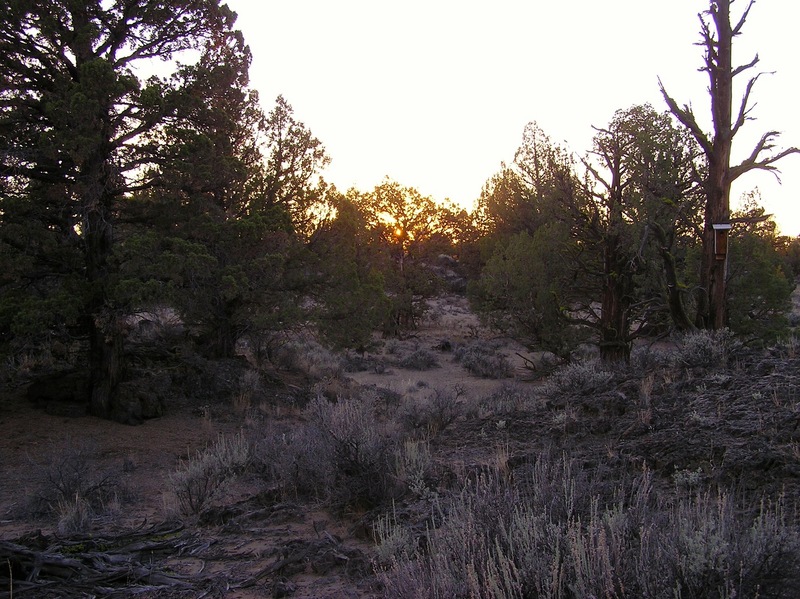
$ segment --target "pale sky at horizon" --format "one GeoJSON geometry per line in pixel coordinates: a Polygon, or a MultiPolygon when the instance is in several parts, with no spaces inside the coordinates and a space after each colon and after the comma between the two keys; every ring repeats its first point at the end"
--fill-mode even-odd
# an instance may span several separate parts
{"type": "MultiPolygon", "coordinates": [[[[691,103],[701,124],[710,129],[706,74],[697,72],[702,63],[697,14],[709,6],[707,0],[574,0],[567,2],[536,0],[226,0],[239,17],[237,23],[252,51],[251,86],[259,92],[265,111],[271,110],[278,95],[284,95],[296,114],[322,142],[333,160],[323,176],[343,191],[352,187],[368,192],[386,176],[437,200],[448,198],[471,209],[485,182],[505,163],[511,163],[527,122],[535,121],[553,139],[580,155],[590,149],[593,127],[607,125],[616,110],[648,102],[659,110],[667,110],[658,89],[658,76],[679,104],[691,103]]],[[[751,96],[755,121],[748,123],[734,140],[734,162],[747,156],[762,132],[779,130],[778,147],[800,146],[800,113],[796,100],[800,78],[794,30],[800,19],[800,3],[772,0],[758,0],[733,48],[736,65],[748,62],[757,51],[761,60],[756,68],[738,77],[741,85],[758,72],[777,72],[760,78],[751,96]]],[[[770,173],[746,174],[734,186],[732,206],[744,192],[759,188],[765,208],[775,215],[783,234],[800,235],[800,154],[781,160],[781,186],[770,173]]],[[[736,0],[731,11],[738,16],[749,0],[736,0]]]]}

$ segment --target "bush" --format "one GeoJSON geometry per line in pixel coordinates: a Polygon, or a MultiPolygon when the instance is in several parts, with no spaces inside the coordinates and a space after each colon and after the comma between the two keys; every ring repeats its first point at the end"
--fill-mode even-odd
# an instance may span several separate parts
{"type": "Polygon", "coordinates": [[[363,394],[358,397],[339,399],[333,402],[320,395],[310,401],[303,413],[306,423],[283,430],[271,426],[255,443],[256,466],[263,477],[283,495],[308,496],[327,503],[337,509],[375,507],[396,496],[398,491],[394,474],[395,452],[398,442],[395,431],[376,417],[376,396],[363,394]]]}
{"type": "Polygon", "coordinates": [[[68,438],[63,442],[53,446],[44,459],[44,463],[35,465],[39,472],[40,488],[33,501],[33,508],[36,512],[55,515],[58,519],[58,530],[63,533],[85,532],[95,517],[105,512],[110,504],[114,503],[124,491],[118,476],[111,472],[96,468],[97,451],[93,443],[86,441],[75,441],[68,438]]]}
{"type": "Polygon", "coordinates": [[[468,345],[455,348],[454,359],[473,375],[485,378],[497,379],[510,377],[513,373],[513,367],[505,355],[498,353],[496,349],[482,342],[473,342],[468,345]]]}
{"type": "Polygon", "coordinates": [[[254,465],[256,470],[275,492],[279,493],[284,499],[306,497],[322,500],[329,499],[334,480],[334,474],[330,466],[329,444],[314,425],[305,424],[283,428],[268,422],[265,430],[259,431],[259,435],[254,444],[254,465]]]}
{"type": "Polygon", "coordinates": [[[594,360],[579,362],[573,362],[553,372],[542,387],[542,392],[547,395],[570,394],[587,394],[605,390],[613,379],[613,373],[604,369],[598,361],[594,360]]]}
{"type": "Polygon", "coordinates": [[[244,471],[250,462],[252,450],[250,443],[241,432],[231,437],[220,437],[214,444],[183,461],[177,470],[169,475],[171,489],[177,499],[180,511],[185,514],[197,514],[211,501],[216,497],[223,484],[244,471]]]}
{"type": "Polygon", "coordinates": [[[673,356],[671,352],[645,346],[634,348],[631,354],[630,364],[632,372],[642,375],[647,374],[670,365],[673,360],[673,356]]]}
{"type": "Polygon", "coordinates": [[[403,358],[397,363],[400,367],[411,370],[429,370],[439,366],[436,356],[430,351],[422,349],[418,349],[403,358]]]}
{"type": "Polygon", "coordinates": [[[421,498],[430,497],[434,492],[431,490],[434,466],[429,444],[424,440],[407,440],[395,450],[395,460],[393,474],[398,482],[415,496],[421,498]]]}
{"type": "Polygon", "coordinates": [[[329,377],[338,377],[344,372],[344,362],[341,356],[335,354],[310,338],[305,340],[293,340],[287,342],[275,350],[273,361],[276,366],[289,370],[303,373],[313,378],[318,379],[329,377]]]}
{"type": "Polygon", "coordinates": [[[679,342],[674,359],[680,365],[691,367],[718,367],[725,366],[730,355],[739,345],[736,341],[731,331],[726,329],[716,331],[706,330],[699,330],[682,336],[679,342]]]}
{"type": "Polygon", "coordinates": [[[481,400],[478,405],[479,413],[486,415],[503,415],[508,414],[523,408],[530,398],[529,392],[518,386],[512,385],[504,382],[499,388],[486,397],[481,400]]]}
{"type": "Polygon", "coordinates": [[[460,398],[463,390],[457,388],[450,392],[445,392],[435,388],[431,394],[420,398],[407,398],[400,409],[399,420],[407,430],[420,431],[427,435],[434,435],[448,427],[463,413],[463,403],[460,398]]]}
{"type": "Polygon", "coordinates": [[[325,447],[327,458],[326,463],[332,482],[329,492],[329,501],[337,508],[354,507],[370,508],[381,504],[396,495],[391,473],[392,460],[396,443],[396,435],[389,427],[378,421],[373,404],[359,398],[342,400],[332,403],[322,397],[318,397],[310,403],[305,412],[306,418],[316,431],[325,447]]]}
{"type": "Polygon", "coordinates": [[[57,530],[59,534],[65,535],[85,533],[89,530],[92,522],[97,514],[91,504],[79,495],[77,494],[70,500],[64,500],[60,501],[57,507],[58,521],[57,530]]]}

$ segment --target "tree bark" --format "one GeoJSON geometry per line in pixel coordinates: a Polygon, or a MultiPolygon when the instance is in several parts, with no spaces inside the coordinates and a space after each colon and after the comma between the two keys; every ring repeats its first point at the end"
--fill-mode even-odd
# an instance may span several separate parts
{"type": "Polygon", "coordinates": [[[116,400],[116,393],[118,385],[124,379],[125,371],[124,346],[124,336],[119,323],[115,321],[114,315],[107,311],[103,314],[90,314],[90,354],[89,358],[90,384],[89,410],[91,414],[103,418],[128,422],[123,411],[116,400]]]}
{"type": "Polygon", "coordinates": [[[89,292],[86,309],[86,316],[89,339],[89,412],[97,417],[124,420],[125,416],[115,400],[116,391],[125,374],[124,343],[124,330],[109,296],[109,262],[113,249],[113,197],[109,192],[110,171],[107,160],[97,158],[88,160],[82,172],[90,183],[82,190],[86,216],[83,225],[86,276],[89,292]]]}
{"type": "Polygon", "coordinates": [[[604,254],[604,277],[600,325],[601,329],[600,342],[600,355],[602,360],[606,362],[629,362],[631,350],[630,327],[630,313],[631,295],[633,286],[632,279],[633,274],[624,259],[624,253],[620,252],[618,246],[620,242],[616,235],[611,235],[607,243],[604,254]]]}

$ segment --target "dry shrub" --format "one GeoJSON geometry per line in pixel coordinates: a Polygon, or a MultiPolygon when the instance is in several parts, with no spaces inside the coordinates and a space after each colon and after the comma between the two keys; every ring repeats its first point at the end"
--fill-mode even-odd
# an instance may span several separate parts
{"type": "Polygon", "coordinates": [[[289,430],[267,429],[256,444],[256,460],[259,470],[266,481],[284,495],[309,496],[327,503],[338,510],[353,507],[368,508],[380,505],[397,495],[396,478],[393,474],[396,448],[398,443],[397,435],[393,428],[377,417],[377,396],[365,393],[358,396],[330,401],[320,394],[308,404],[303,413],[306,422],[289,430]]]}
{"type": "Polygon", "coordinates": [[[261,377],[258,371],[250,369],[240,374],[236,388],[233,394],[233,406],[236,413],[242,415],[247,413],[252,409],[254,397],[261,392],[261,377]]]}
{"type": "Polygon", "coordinates": [[[77,494],[70,500],[65,500],[59,501],[56,511],[58,518],[57,530],[59,534],[66,535],[85,533],[90,529],[91,525],[97,514],[91,504],[77,494]]]}
{"type": "Polygon", "coordinates": [[[398,365],[399,367],[410,370],[428,370],[439,367],[439,364],[437,358],[432,352],[424,349],[418,349],[399,360],[398,365]]]}
{"type": "Polygon", "coordinates": [[[552,373],[541,389],[542,393],[549,396],[564,394],[586,395],[607,390],[613,379],[613,373],[603,368],[598,360],[587,360],[568,364],[552,373]]]}
{"type": "Polygon", "coordinates": [[[510,414],[516,411],[524,408],[530,399],[530,392],[518,385],[503,383],[501,386],[486,397],[482,398],[478,403],[475,415],[479,417],[488,417],[493,415],[497,416],[510,414]]]}
{"type": "Polygon", "coordinates": [[[380,515],[373,525],[373,535],[376,541],[375,562],[378,567],[388,567],[401,559],[406,560],[414,553],[415,543],[413,534],[398,522],[395,510],[391,513],[380,515]]]}
{"type": "Polygon", "coordinates": [[[220,436],[215,443],[183,461],[176,471],[169,475],[170,488],[177,500],[180,511],[185,514],[197,514],[215,498],[224,484],[245,470],[250,463],[252,450],[249,440],[241,432],[229,437],[220,436]]]}
{"type": "Polygon", "coordinates": [[[396,448],[393,474],[398,483],[405,489],[411,492],[415,497],[422,498],[432,497],[434,494],[433,489],[434,463],[428,441],[407,439],[404,443],[396,448]]]}
{"type": "Polygon", "coordinates": [[[494,345],[483,341],[476,341],[464,346],[457,347],[454,353],[454,359],[473,375],[485,378],[496,379],[507,378],[513,375],[513,367],[506,356],[498,351],[494,345]]]}
{"type": "Polygon", "coordinates": [[[344,363],[343,358],[324,347],[312,339],[297,339],[286,342],[274,351],[273,363],[277,366],[292,371],[300,372],[316,379],[320,379],[328,377],[339,377],[344,371],[344,363]]]}
{"type": "Polygon", "coordinates": [[[33,498],[31,508],[35,513],[56,515],[58,522],[58,528],[63,534],[85,532],[95,518],[108,512],[109,506],[116,504],[120,495],[127,496],[127,492],[116,473],[96,467],[99,456],[96,446],[89,440],[75,440],[68,438],[61,442],[53,445],[44,457],[43,462],[33,464],[39,473],[40,488],[33,498]]]}
{"type": "Polygon", "coordinates": [[[668,367],[674,360],[672,351],[655,347],[645,346],[641,346],[633,349],[631,353],[630,362],[631,372],[643,375],[668,367]]]}
{"type": "Polygon", "coordinates": [[[268,422],[256,433],[257,437],[254,443],[254,468],[272,490],[285,499],[312,498],[320,500],[327,499],[334,480],[329,464],[328,445],[320,435],[316,427],[306,424],[294,425],[290,427],[268,422]]]}
{"type": "MultiPolygon", "coordinates": [[[[739,505],[724,493],[705,492],[683,501],[670,510],[667,526],[659,528],[651,526],[649,532],[654,540],[650,564],[654,569],[658,563],[666,574],[668,583],[677,597],[715,597],[732,599],[736,597],[783,598],[795,597],[800,579],[800,541],[796,525],[787,522],[785,501],[782,496],[774,502],[765,501],[753,512],[752,507],[739,505]]],[[[642,587],[655,591],[657,580],[645,579],[649,584],[642,587]]]]}
{"type": "Polygon", "coordinates": [[[445,429],[464,413],[464,403],[461,398],[464,391],[458,386],[449,391],[444,391],[440,389],[434,389],[423,397],[406,396],[398,412],[398,419],[405,429],[419,436],[434,436],[445,429]]]}
{"type": "Polygon", "coordinates": [[[727,365],[728,359],[733,351],[737,349],[739,345],[731,331],[727,329],[713,331],[709,330],[700,330],[683,335],[679,341],[678,346],[674,353],[673,361],[679,365],[690,367],[721,367],[727,365]]]}
{"type": "Polygon", "coordinates": [[[391,474],[391,469],[397,437],[391,427],[378,419],[372,396],[363,395],[358,398],[342,400],[333,403],[322,397],[318,397],[310,403],[305,412],[307,418],[325,444],[329,470],[333,479],[329,499],[333,506],[338,508],[353,507],[371,508],[380,505],[395,496],[396,492],[391,474]]]}
{"type": "MultiPolygon", "coordinates": [[[[583,473],[572,460],[543,456],[527,470],[526,484],[512,484],[507,477],[489,474],[477,477],[458,495],[443,503],[433,518],[436,526],[427,534],[427,545],[410,556],[395,550],[390,563],[382,562],[379,574],[387,598],[437,597],[502,599],[536,597],[563,599],[596,597],[672,599],[676,597],[732,599],[736,597],[793,598],[800,577],[798,531],[796,524],[787,521],[783,500],[757,507],[733,504],[726,495],[709,493],[672,505],[655,500],[648,471],[631,480],[607,484],[602,475],[583,473]]],[[[402,532],[391,531],[391,539],[404,539],[402,532]]]]}

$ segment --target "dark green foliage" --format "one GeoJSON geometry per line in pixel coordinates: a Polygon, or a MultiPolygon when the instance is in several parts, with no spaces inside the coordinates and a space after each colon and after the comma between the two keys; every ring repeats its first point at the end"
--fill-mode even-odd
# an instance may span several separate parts
{"type": "Polygon", "coordinates": [[[694,179],[697,151],[688,136],[674,126],[670,118],[647,105],[616,112],[607,128],[597,128],[591,153],[581,160],[584,173],[578,176],[572,159],[533,124],[527,127],[513,167],[504,169],[483,191],[478,217],[487,234],[483,244],[485,264],[480,277],[470,289],[476,308],[504,329],[526,337],[529,342],[565,358],[592,330],[604,360],[627,361],[634,338],[646,333],[691,328],[689,282],[694,279],[687,271],[687,250],[691,248],[699,203],[694,179]]]}
{"type": "Polygon", "coordinates": [[[771,343],[788,329],[787,315],[791,309],[791,295],[795,285],[791,271],[780,253],[780,244],[775,223],[764,215],[764,209],[756,204],[754,196],[743,212],[733,215],[751,221],[736,226],[731,233],[729,244],[729,261],[727,285],[729,327],[747,341],[757,340],[761,343],[771,343]]]}
{"type": "MultiPolygon", "coordinates": [[[[170,301],[178,309],[205,355],[216,358],[234,357],[237,343],[245,333],[256,343],[265,332],[291,327],[299,318],[299,296],[306,285],[304,250],[294,234],[294,225],[288,202],[266,200],[263,179],[268,176],[257,135],[267,126],[256,103],[257,97],[245,88],[247,60],[224,48],[207,53],[199,64],[182,72],[189,88],[204,87],[205,102],[190,102],[185,108],[188,120],[166,129],[165,136],[170,152],[157,171],[163,186],[141,193],[128,208],[129,236],[123,248],[126,291],[139,299],[142,305],[170,301]]],[[[282,152],[294,152],[293,140],[283,140],[282,152]]],[[[277,111],[290,112],[291,108],[281,99],[277,111]]],[[[279,186],[275,183],[270,193],[279,193],[279,186]]]]}
{"type": "Polygon", "coordinates": [[[319,275],[314,294],[317,305],[313,312],[321,333],[328,342],[339,348],[359,348],[368,344],[373,333],[385,321],[389,303],[384,291],[384,277],[378,266],[377,250],[371,245],[365,217],[353,200],[337,194],[330,199],[337,212],[336,217],[318,229],[308,246],[316,261],[314,266],[319,275]]]}
{"type": "MultiPolygon", "coordinates": [[[[9,228],[3,244],[4,260],[20,258],[25,271],[1,283],[10,291],[0,326],[6,340],[19,344],[24,330],[39,326],[50,333],[56,324],[89,341],[86,361],[90,375],[89,407],[95,415],[116,418],[127,410],[117,403],[116,390],[127,374],[124,347],[126,305],[121,305],[114,285],[118,282],[115,250],[121,239],[117,226],[123,201],[133,193],[166,183],[158,177],[158,165],[181,160],[170,145],[170,131],[199,131],[196,108],[224,85],[198,85],[194,67],[184,67],[172,78],[140,80],[135,73],[148,60],[184,60],[186,51],[194,51],[215,74],[224,62],[245,75],[250,55],[240,36],[232,31],[234,13],[214,0],[179,0],[168,4],[147,2],[55,2],[45,3],[12,2],[0,23],[0,160],[2,225],[28,220],[24,235],[9,228]],[[11,310],[23,312],[30,324],[12,333],[7,314],[11,310]],[[65,297],[63,313],[56,311],[56,318],[42,318],[45,309],[65,297]],[[56,254],[62,256],[57,265],[52,260],[56,254]]],[[[210,147],[206,139],[194,137],[195,147],[210,147]]],[[[223,87],[232,88],[229,77],[223,87]]]]}
{"type": "Polygon", "coordinates": [[[569,295],[567,258],[570,241],[566,227],[557,221],[539,228],[534,234],[520,233],[503,243],[498,243],[480,278],[469,285],[469,294],[474,306],[489,319],[490,323],[511,335],[565,358],[585,338],[585,333],[578,327],[570,325],[566,317],[566,302],[569,295]]]}
{"type": "Polygon", "coordinates": [[[434,248],[439,210],[431,198],[423,196],[417,190],[387,179],[371,192],[354,198],[363,214],[375,248],[378,249],[378,267],[382,273],[389,304],[382,329],[385,335],[396,336],[407,330],[414,329],[427,308],[426,299],[434,294],[438,287],[438,281],[426,262],[426,249],[434,248]]]}
{"type": "Polygon", "coordinates": [[[782,244],[781,253],[788,267],[791,274],[792,278],[800,277],[800,237],[791,238],[781,237],[782,244]]]}

